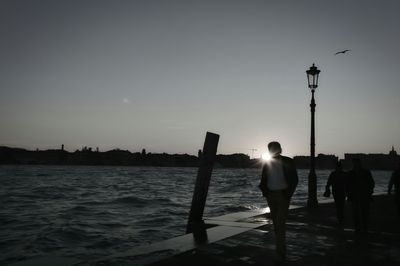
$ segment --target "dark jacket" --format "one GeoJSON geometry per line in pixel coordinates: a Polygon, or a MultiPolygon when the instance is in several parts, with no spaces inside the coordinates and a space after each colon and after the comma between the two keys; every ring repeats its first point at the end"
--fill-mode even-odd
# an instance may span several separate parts
{"type": "Polygon", "coordinates": [[[329,189],[330,186],[332,186],[332,193],[334,197],[338,197],[343,198],[346,196],[346,182],[348,182],[347,173],[341,170],[334,170],[330,175],[327,182],[327,188],[329,189]]]}
{"type": "Polygon", "coordinates": [[[394,185],[394,190],[396,195],[400,196],[400,169],[398,169],[393,172],[389,182],[388,191],[389,194],[391,194],[392,188],[394,185]]]}
{"type": "MultiPolygon", "coordinates": [[[[283,172],[285,178],[288,185],[287,193],[287,197],[290,199],[292,196],[295,190],[298,183],[298,177],[296,168],[293,159],[283,156],[279,156],[274,159],[279,160],[280,160],[282,164],[283,172]]],[[[262,170],[262,173],[260,182],[259,187],[262,192],[262,193],[265,198],[268,194],[269,190],[267,186],[268,174],[268,164],[264,163],[262,170]]]]}
{"type": "Polygon", "coordinates": [[[356,170],[352,169],[348,174],[347,192],[349,200],[354,202],[363,201],[369,201],[372,196],[375,184],[375,183],[370,171],[366,169],[362,169],[356,170]]]}

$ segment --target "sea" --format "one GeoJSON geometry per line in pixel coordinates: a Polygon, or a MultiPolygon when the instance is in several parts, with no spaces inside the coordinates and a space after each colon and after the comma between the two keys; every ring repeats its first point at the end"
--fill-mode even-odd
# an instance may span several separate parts
{"type": "MultiPolygon", "coordinates": [[[[71,257],[87,261],[126,251],[138,246],[163,240],[184,234],[188,217],[197,172],[197,168],[85,166],[0,165],[0,266],[26,259],[43,256],[54,256],[71,257]]],[[[218,168],[213,170],[204,214],[205,218],[231,213],[268,207],[258,188],[260,169],[224,169],[218,168]]],[[[297,205],[305,206],[307,199],[307,182],[308,170],[298,170],[299,184],[291,203],[297,205]]],[[[386,192],[391,171],[371,171],[376,183],[375,192],[386,192]]],[[[330,170],[317,170],[318,198],[321,199],[330,170]]]]}

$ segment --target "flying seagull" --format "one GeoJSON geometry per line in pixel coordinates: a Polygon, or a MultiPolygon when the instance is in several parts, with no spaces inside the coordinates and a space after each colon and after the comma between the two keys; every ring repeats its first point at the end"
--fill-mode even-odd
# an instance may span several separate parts
{"type": "Polygon", "coordinates": [[[342,53],[343,54],[351,50],[347,49],[346,50],[340,51],[335,53],[335,55],[341,54],[342,53]]]}

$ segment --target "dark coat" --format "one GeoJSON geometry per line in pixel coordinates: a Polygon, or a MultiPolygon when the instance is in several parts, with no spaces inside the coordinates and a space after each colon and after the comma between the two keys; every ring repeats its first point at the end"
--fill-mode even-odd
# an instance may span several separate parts
{"type": "Polygon", "coordinates": [[[396,195],[400,196],[400,169],[396,169],[392,174],[389,184],[388,189],[388,193],[391,194],[392,188],[394,185],[394,190],[396,195]]]}
{"type": "Polygon", "coordinates": [[[330,175],[327,182],[327,187],[328,189],[331,185],[332,187],[332,193],[334,197],[345,198],[346,194],[346,182],[348,182],[347,173],[341,170],[334,170],[330,175]]]}
{"type": "Polygon", "coordinates": [[[370,171],[366,169],[360,169],[358,170],[352,170],[348,173],[347,192],[349,200],[354,202],[363,201],[369,201],[372,196],[375,184],[375,183],[370,171]]]}
{"type": "MultiPolygon", "coordinates": [[[[290,199],[292,196],[297,186],[298,182],[298,177],[296,168],[293,159],[283,156],[279,156],[274,158],[277,160],[280,160],[282,164],[283,172],[285,178],[288,185],[287,193],[287,197],[290,199]]],[[[264,163],[262,170],[262,173],[260,182],[259,187],[262,192],[262,193],[265,198],[268,194],[269,190],[267,186],[268,174],[268,164],[264,163]]]]}

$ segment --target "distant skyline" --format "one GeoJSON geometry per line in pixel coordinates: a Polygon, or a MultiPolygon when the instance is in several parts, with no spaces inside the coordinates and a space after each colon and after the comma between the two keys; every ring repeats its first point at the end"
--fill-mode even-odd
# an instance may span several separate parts
{"type": "Polygon", "coordinates": [[[310,135],[310,92],[307,86],[305,71],[314,63],[321,70],[319,86],[316,92],[316,153],[335,154],[342,158],[344,153],[387,153],[393,147],[400,150],[400,56],[399,1],[234,1],[101,1],[41,1],[1,0],[0,5],[0,145],[33,149],[59,148],[63,143],[70,152],[85,146],[107,150],[115,148],[141,151],[196,154],[201,147],[207,130],[221,135],[217,153],[243,153],[258,156],[265,151],[268,142],[274,140],[281,142],[284,155],[309,155],[310,135]],[[334,54],[347,49],[352,50],[343,54],[334,54]]]}

